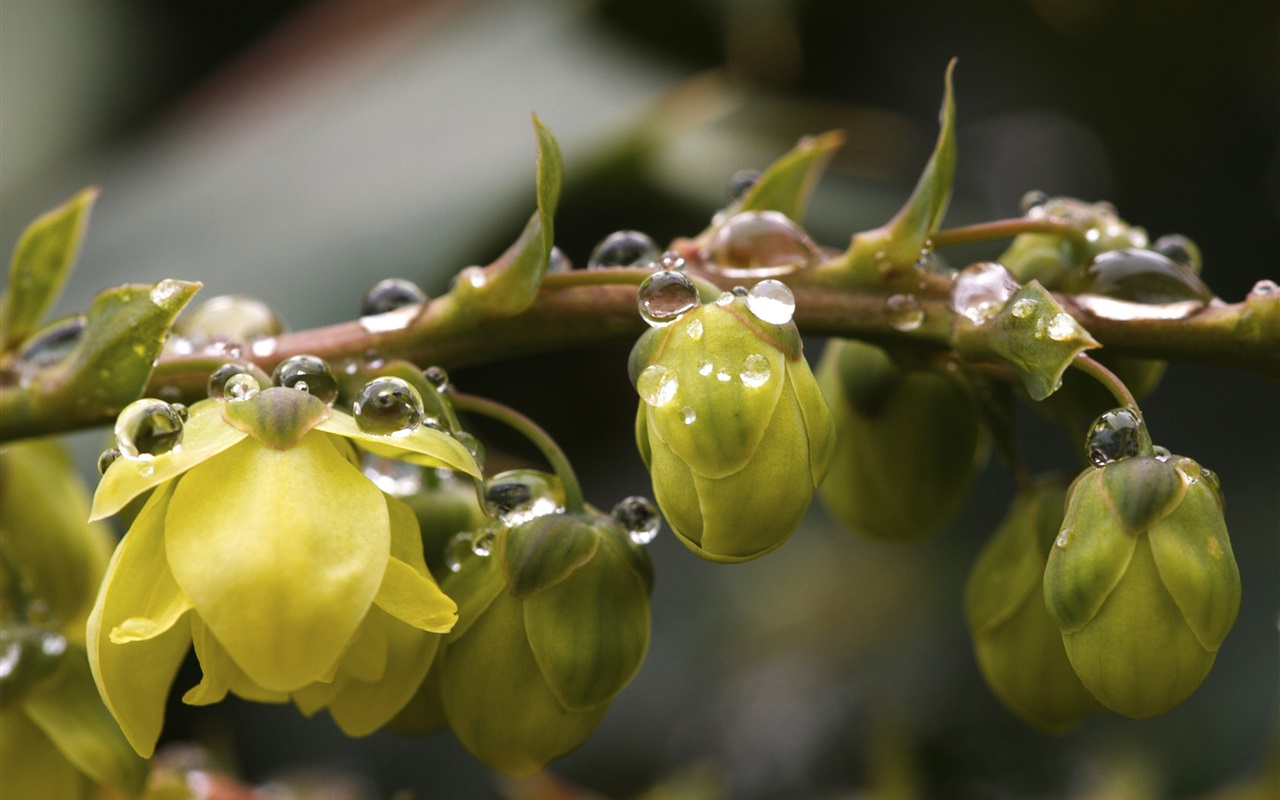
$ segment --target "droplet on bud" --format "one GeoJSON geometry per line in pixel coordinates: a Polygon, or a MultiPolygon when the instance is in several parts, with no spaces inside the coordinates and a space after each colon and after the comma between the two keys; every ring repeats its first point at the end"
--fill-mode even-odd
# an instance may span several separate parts
{"type": "Polygon", "coordinates": [[[1197,274],[1201,273],[1202,263],[1201,252],[1193,240],[1180,234],[1167,234],[1157,239],[1151,247],[1151,249],[1197,274]]]}
{"type": "Polygon", "coordinates": [[[97,462],[97,467],[100,474],[105,474],[107,470],[121,455],[120,450],[113,448],[108,448],[101,453],[97,462]]]}
{"type": "Polygon", "coordinates": [[[700,304],[697,289],[691,280],[681,272],[672,270],[663,270],[647,276],[640,286],[638,292],[638,304],[641,315],[651,327],[661,327],[669,324],[700,304]]]}
{"type": "Polygon", "coordinates": [[[232,402],[244,401],[254,398],[260,391],[261,385],[257,378],[248,373],[242,372],[233,375],[225,381],[222,399],[232,402]]]}
{"type": "Polygon", "coordinates": [[[376,378],[363,385],[353,404],[353,416],[358,426],[367,433],[387,435],[414,430],[422,424],[424,416],[423,401],[416,388],[402,379],[388,376],[376,378]]]}
{"type": "Polygon", "coordinates": [[[657,264],[658,269],[663,270],[683,271],[687,265],[686,259],[679,253],[673,250],[670,250],[663,253],[657,264]]]}
{"type": "Polygon", "coordinates": [[[495,475],[486,482],[484,494],[484,509],[488,515],[510,528],[538,517],[562,511],[558,497],[559,491],[552,475],[532,470],[512,470],[495,475]]]}
{"type": "Polygon", "coordinates": [[[1020,286],[1005,267],[996,262],[978,262],[962,270],[956,277],[951,296],[951,306],[954,311],[966,317],[975,324],[982,325],[995,317],[1020,286]]]}
{"type": "Polygon", "coordinates": [[[772,279],[761,281],[753,286],[747,294],[747,307],[757,317],[766,322],[777,325],[785,325],[791,321],[795,310],[795,298],[790,288],[782,282],[772,279]]]}
{"type": "Polygon", "coordinates": [[[1136,413],[1127,408],[1119,408],[1104,413],[1095,421],[1087,436],[1087,446],[1089,458],[1095,467],[1101,467],[1116,461],[1138,455],[1140,447],[1140,430],[1142,423],[1136,413]]]}
{"type": "Polygon", "coordinates": [[[739,376],[744,385],[751,388],[756,388],[766,384],[771,376],[771,369],[768,361],[762,354],[754,353],[745,357],[739,376]]]}
{"type": "Polygon", "coordinates": [[[1280,297],[1280,285],[1273,281],[1268,279],[1264,279],[1256,282],[1250,291],[1247,297],[1248,300],[1260,300],[1280,297]]]}
{"type": "Polygon", "coordinates": [[[627,532],[631,541],[638,545],[646,545],[653,541],[660,529],[661,519],[653,503],[645,497],[633,496],[619,501],[612,510],[611,515],[627,532]]]}
{"type": "Polygon", "coordinates": [[[821,251],[805,231],[784,214],[776,211],[749,211],[737,214],[725,221],[713,234],[707,246],[708,266],[725,275],[743,277],[759,277],[784,274],[819,263],[822,257],[821,251]]]}
{"type": "Polygon", "coordinates": [[[655,241],[645,233],[632,230],[620,230],[607,236],[596,245],[589,257],[587,265],[588,269],[595,269],[609,267],[641,267],[658,260],[661,254],[661,250],[655,241]]]}
{"type": "Polygon", "coordinates": [[[363,296],[360,306],[360,316],[371,316],[387,313],[408,306],[421,304],[427,301],[427,295],[415,284],[407,280],[398,278],[389,278],[374,284],[363,296]]]}
{"type": "Polygon", "coordinates": [[[305,391],[330,405],[335,401],[338,395],[338,384],[328,364],[321,358],[311,355],[297,355],[284,360],[275,369],[272,377],[273,385],[305,391]]]}
{"type": "Polygon", "coordinates": [[[179,403],[170,403],[171,407],[181,420],[185,423],[189,420],[189,409],[185,404],[179,403]]]}
{"type": "Polygon", "coordinates": [[[115,424],[116,447],[124,457],[135,460],[146,459],[172,451],[179,447],[183,437],[183,423],[180,417],[167,402],[153,398],[144,398],[131,403],[122,410],[115,424]]]}
{"type": "Polygon", "coordinates": [[[642,371],[637,380],[637,389],[641,397],[648,405],[656,407],[664,406],[673,400],[678,390],[678,382],[675,374],[662,365],[655,364],[647,367],[642,371]]]}

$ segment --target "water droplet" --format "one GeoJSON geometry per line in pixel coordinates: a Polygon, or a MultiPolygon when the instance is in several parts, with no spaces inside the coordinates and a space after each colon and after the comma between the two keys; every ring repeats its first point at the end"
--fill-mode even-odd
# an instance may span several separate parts
{"type": "Polygon", "coordinates": [[[182,291],[182,286],[181,282],[171,279],[163,279],[155,284],[150,291],[150,299],[156,306],[163,307],[167,305],[170,301],[182,291]]]}
{"type": "Polygon", "coordinates": [[[731,216],[713,234],[707,246],[707,266],[725,275],[743,277],[759,277],[784,274],[818,263],[822,257],[821,251],[804,230],[785,215],[776,211],[748,211],[731,216]]]}
{"type": "Polygon", "coordinates": [[[97,467],[100,474],[105,474],[111,465],[121,456],[121,452],[117,449],[113,448],[108,448],[101,453],[97,462],[97,467]]]}
{"type": "Polygon", "coordinates": [[[305,391],[330,405],[336,400],[338,393],[338,384],[328,364],[321,358],[311,355],[297,355],[284,360],[275,369],[272,376],[273,385],[280,387],[298,389],[305,391]]]}
{"type": "Polygon", "coordinates": [[[367,433],[387,435],[414,430],[422,424],[424,416],[423,401],[416,388],[402,379],[388,376],[376,378],[365,384],[358,394],[353,404],[353,415],[358,426],[367,433]]]}
{"type": "Polygon", "coordinates": [[[744,360],[739,377],[744,385],[751,388],[757,388],[767,383],[772,374],[768,360],[762,354],[750,354],[744,360]]]}
{"type": "Polygon", "coordinates": [[[1167,462],[1171,457],[1171,452],[1166,448],[1158,445],[1153,447],[1153,454],[1156,459],[1163,462],[1167,462]]]}
{"type": "Polygon", "coordinates": [[[1069,528],[1063,528],[1055,539],[1055,545],[1060,548],[1065,548],[1070,542],[1073,537],[1073,530],[1069,528]]]}
{"type": "Polygon", "coordinates": [[[795,300],[791,289],[785,284],[779,281],[770,279],[755,284],[747,294],[747,305],[749,310],[762,321],[777,325],[784,325],[790,322],[795,310],[795,300]]]}
{"type": "Polygon", "coordinates": [[[914,296],[907,294],[893,294],[886,301],[886,306],[891,326],[897,330],[905,332],[919,328],[924,318],[924,311],[914,296]]]}
{"type": "Polygon", "coordinates": [[[721,369],[716,374],[716,379],[721,382],[728,382],[732,380],[731,374],[726,370],[721,369]]]}
{"type": "Polygon", "coordinates": [[[956,277],[951,296],[952,309],[980,326],[995,317],[1019,287],[1018,283],[1005,267],[995,262],[978,262],[961,271],[956,277]]]}
{"type": "Polygon", "coordinates": [[[1268,279],[1264,279],[1256,282],[1249,293],[1247,300],[1253,300],[1270,299],[1280,297],[1280,285],[1273,281],[1268,279]]]}
{"type": "Polygon", "coordinates": [[[700,362],[698,369],[699,375],[708,376],[712,373],[714,366],[710,360],[704,360],[700,362]]]}
{"type": "Polygon", "coordinates": [[[1116,461],[1136,456],[1139,451],[1141,421],[1133,410],[1126,408],[1118,408],[1100,415],[1094,423],[1088,434],[1086,442],[1090,461],[1098,468],[1116,461]]]}
{"type": "Polygon", "coordinates": [[[425,380],[438,392],[444,392],[448,390],[449,380],[447,372],[442,368],[438,366],[432,366],[423,371],[423,375],[425,380]]]}
{"type": "Polygon", "coordinates": [[[1193,240],[1180,234],[1167,234],[1157,239],[1151,247],[1151,249],[1178,264],[1198,274],[1201,270],[1202,262],[1200,250],[1193,240]]]}
{"type": "Polygon", "coordinates": [[[1077,337],[1077,327],[1073,318],[1069,315],[1065,313],[1058,313],[1049,321],[1046,328],[1049,338],[1054,341],[1063,342],[1077,337]]]}
{"type": "Polygon", "coordinates": [[[754,186],[758,181],[761,175],[760,170],[750,169],[741,169],[732,175],[726,187],[727,198],[732,202],[741,200],[754,186]]]}
{"type": "Polygon", "coordinates": [[[224,399],[231,402],[245,401],[254,398],[260,391],[260,382],[252,374],[241,372],[233,375],[224,382],[223,396],[217,399],[224,399]]]}
{"type": "Polygon", "coordinates": [[[471,550],[474,555],[481,557],[488,557],[492,552],[496,544],[498,533],[500,529],[497,525],[488,525],[475,532],[471,542],[471,550]]]}
{"type": "Polygon", "coordinates": [[[1202,478],[1215,490],[1220,492],[1221,490],[1220,479],[1217,473],[1208,468],[1202,467],[1200,469],[1202,478]]]}
{"type": "Polygon", "coordinates": [[[687,265],[686,259],[676,251],[670,250],[663,253],[657,264],[657,268],[661,270],[665,270],[684,271],[687,265]]]}
{"type": "Polygon", "coordinates": [[[469,453],[480,469],[483,470],[486,458],[486,449],[479,439],[472,434],[466,431],[456,431],[451,433],[454,439],[460,443],[469,453]]]}
{"type": "Polygon", "coordinates": [[[688,335],[693,341],[698,341],[702,338],[704,330],[703,324],[701,320],[695,319],[690,322],[686,329],[688,335]]]}
{"type": "Polygon", "coordinates": [[[546,272],[549,274],[570,272],[573,268],[572,262],[564,252],[558,247],[553,247],[549,255],[546,272]]]}
{"type": "Polygon", "coordinates": [[[388,278],[374,284],[363,296],[360,303],[360,316],[371,316],[383,314],[409,306],[418,305],[427,302],[427,295],[413,282],[399,278],[388,278]]]}
{"type": "Polygon", "coordinates": [[[1197,313],[1215,298],[1213,293],[1193,271],[1161,254],[1148,250],[1127,248],[1100,253],[1087,268],[1070,279],[1068,289],[1076,294],[1077,304],[1097,316],[1116,320],[1149,319],[1181,319],[1197,313]]]}
{"type": "Polygon", "coordinates": [[[648,404],[655,407],[661,407],[669,403],[675,396],[678,388],[678,384],[675,374],[663,366],[654,364],[644,369],[637,380],[637,389],[642,399],[648,404]]]}
{"type": "Polygon", "coordinates": [[[619,501],[611,511],[611,516],[626,530],[631,541],[638,545],[646,545],[653,541],[660,529],[661,519],[652,502],[645,497],[633,496],[619,501]]]}
{"type": "Polygon", "coordinates": [[[236,295],[223,295],[213,297],[198,305],[182,316],[174,326],[174,331],[200,345],[219,339],[244,341],[260,337],[273,337],[285,332],[286,326],[281,318],[269,305],[255,298],[236,295]]]}
{"type": "Polygon", "coordinates": [[[1023,297],[1014,302],[1011,311],[1014,317],[1021,319],[1025,319],[1031,317],[1035,312],[1038,306],[1038,302],[1035,299],[1023,297]]]}
{"type": "Polygon", "coordinates": [[[749,293],[746,287],[741,285],[735,285],[731,290],[731,294],[735,297],[744,298],[748,297],[749,293]]]}
{"type": "Polygon", "coordinates": [[[1036,212],[1041,210],[1049,198],[1045,192],[1037,190],[1032,190],[1025,193],[1020,200],[1019,208],[1023,216],[1032,217],[1036,212]]]}
{"type": "Polygon", "coordinates": [[[183,421],[168,403],[154,398],[143,398],[128,405],[120,413],[115,424],[116,447],[124,457],[135,460],[146,459],[175,450],[179,447],[183,437],[183,421]]]}
{"type": "Polygon", "coordinates": [[[696,410],[690,406],[686,405],[681,408],[681,416],[684,424],[689,425],[693,424],[697,418],[696,410]]]}
{"type": "Polygon", "coordinates": [[[269,358],[275,353],[277,342],[274,337],[256,337],[250,341],[250,348],[253,355],[258,358],[269,358]]]}
{"type": "Polygon", "coordinates": [[[560,492],[553,475],[534,470],[520,469],[501,473],[486,481],[484,496],[484,509],[489,516],[512,528],[537,517],[557,513],[563,510],[558,496],[560,492]]]}
{"type": "Polygon", "coordinates": [[[414,495],[422,490],[424,468],[413,463],[385,457],[364,451],[362,455],[361,472],[382,491],[392,496],[403,497],[414,495]]]}
{"type": "Polygon", "coordinates": [[[632,230],[620,230],[609,235],[599,242],[590,254],[587,265],[588,269],[595,269],[609,267],[640,267],[656,261],[660,258],[662,252],[656,242],[645,233],[632,230]]]}
{"type": "Polygon", "coordinates": [[[931,247],[924,247],[913,268],[920,272],[951,277],[956,273],[931,247]]]}
{"type": "Polygon", "coordinates": [[[661,327],[671,323],[687,312],[699,306],[699,299],[697,289],[691,280],[681,272],[672,270],[662,270],[649,275],[641,284],[638,291],[638,304],[641,315],[650,326],[661,327]]]}
{"type": "Polygon", "coordinates": [[[35,367],[46,367],[59,363],[73,351],[80,341],[87,324],[87,317],[83,315],[74,315],[54,322],[46,326],[25,343],[19,354],[19,358],[25,365],[35,367]]]}
{"type": "Polygon", "coordinates": [[[419,304],[409,304],[397,309],[374,315],[360,317],[359,322],[362,328],[370,334],[380,334],[407,329],[423,311],[423,307],[419,304]]]}
{"type": "Polygon", "coordinates": [[[445,546],[444,559],[445,566],[451,571],[455,573],[460,571],[465,560],[473,554],[472,545],[472,533],[464,531],[452,536],[445,546]]]}
{"type": "Polygon", "coordinates": [[[189,420],[189,409],[185,404],[179,403],[170,403],[171,407],[181,420],[185,423],[189,420]]]}
{"type": "Polygon", "coordinates": [[[724,291],[716,298],[716,304],[722,307],[725,307],[731,305],[735,297],[735,293],[728,291],[724,291]]]}

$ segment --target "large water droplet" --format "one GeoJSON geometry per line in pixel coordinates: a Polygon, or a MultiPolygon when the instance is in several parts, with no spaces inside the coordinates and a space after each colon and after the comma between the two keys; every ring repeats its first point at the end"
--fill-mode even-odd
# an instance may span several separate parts
{"type": "Polygon", "coordinates": [[[907,294],[893,294],[886,301],[886,308],[891,326],[897,330],[905,332],[914,330],[920,327],[924,319],[924,312],[919,303],[914,296],[907,294]]]}
{"type": "Polygon", "coordinates": [[[1005,267],[995,262],[978,262],[961,271],[956,277],[952,291],[951,302],[952,309],[976,324],[982,325],[995,317],[1020,286],[1005,267]]]}
{"type": "Polygon", "coordinates": [[[777,325],[785,325],[791,321],[795,310],[795,298],[790,288],[782,282],[770,279],[755,284],[748,293],[746,301],[749,310],[757,317],[766,322],[777,325]]]}
{"type": "Polygon", "coordinates": [[[1193,240],[1181,234],[1167,234],[1159,238],[1152,244],[1151,249],[1178,264],[1198,274],[1202,271],[1202,258],[1200,250],[1193,240]]]}
{"type": "Polygon", "coordinates": [[[669,324],[700,304],[697,289],[691,280],[681,272],[673,270],[662,270],[647,276],[640,286],[638,292],[638,304],[641,315],[650,326],[661,327],[669,324]]]}
{"type": "Polygon", "coordinates": [[[632,230],[620,230],[609,235],[599,242],[590,254],[587,265],[588,269],[595,269],[609,267],[641,267],[658,260],[662,252],[656,242],[645,233],[632,230]]]}
{"type": "Polygon", "coordinates": [[[183,421],[167,402],[152,398],[143,398],[128,405],[120,413],[115,424],[116,447],[124,457],[135,460],[146,459],[172,451],[179,447],[183,437],[183,421]]]}
{"type": "Polygon", "coordinates": [[[631,541],[638,545],[646,545],[653,541],[660,529],[661,519],[653,503],[644,497],[632,496],[619,501],[612,510],[611,515],[627,532],[631,541]]]}
{"type": "Polygon", "coordinates": [[[762,386],[767,383],[772,374],[768,360],[762,354],[750,354],[744,360],[739,376],[743,384],[748,387],[755,388],[762,386]]]}
{"type": "Polygon", "coordinates": [[[363,386],[353,403],[353,415],[358,426],[367,433],[387,435],[414,430],[422,424],[424,416],[423,401],[416,388],[402,379],[388,376],[373,379],[363,386]]]}
{"type": "Polygon", "coordinates": [[[97,462],[97,467],[100,474],[104,474],[117,459],[121,457],[121,453],[118,449],[112,448],[108,448],[101,453],[97,462]]]}
{"type": "Polygon", "coordinates": [[[427,302],[427,295],[415,284],[407,280],[398,278],[388,278],[373,285],[364,295],[360,304],[360,316],[371,316],[383,314],[409,306],[418,305],[427,302]]]}
{"type": "Polygon", "coordinates": [[[1039,304],[1037,300],[1025,297],[1016,300],[1011,308],[1011,312],[1015,318],[1026,319],[1032,316],[1037,309],[1039,304]]]}
{"type": "Polygon", "coordinates": [[[1280,297],[1280,285],[1273,281],[1268,279],[1264,279],[1256,282],[1247,296],[1247,300],[1264,300],[1280,297]]]}
{"type": "Polygon", "coordinates": [[[250,373],[238,372],[227,379],[223,385],[222,396],[218,398],[233,402],[249,400],[259,394],[261,387],[259,380],[250,373]]]}
{"type": "Polygon", "coordinates": [[[364,451],[361,461],[361,472],[382,491],[395,497],[407,497],[418,493],[423,487],[424,468],[415,464],[374,454],[364,451]]]}
{"type": "Polygon", "coordinates": [[[73,351],[80,341],[87,324],[87,317],[83,315],[75,315],[57,321],[46,326],[24,344],[19,354],[20,360],[26,365],[34,367],[46,367],[59,363],[73,351]]]}
{"type": "Polygon", "coordinates": [[[1058,313],[1046,324],[1046,332],[1051,340],[1061,342],[1071,340],[1077,336],[1077,327],[1073,318],[1065,313],[1058,313]]]}
{"type": "Polygon", "coordinates": [[[330,405],[336,400],[338,393],[338,384],[328,364],[321,358],[311,355],[297,355],[284,360],[275,369],[272,377],[273,385],[305,391],[330,405]]]}
{"type": "Polygon", "coordinates": [[[704,332],[704,327],[702,321],[698,319],[695,319],[690,322],[686,328],[686,332],[690,339],[697,341],[701,340],[704,332]]]}
{"type": "Polygon", "coordinates": [[[509,470],[493,477],[486,482],[484,494],[484,507],[487,514],[508,527],[516,526],[540,516],[556,513],[563,510],[558,497],[559,491],[551,475],[533,470],[509,470]]]}
{"type": "Polygon", "coordinates": [[[727,198],[732,202],[740,200],[753,188],[761,176],[761,171],[753,169],[741,169],[732,175],[726,187],[727,198]]]}
{"type": "Polygon", "coordinates": [[[1140,249],[1127,248],[1100,253],[1087,268],[1072,278],[1068,287],[1076,295],[1076,304],[1099,317],[1121,320],[1144,319],[1181,319],[1197,313],[1214,299],[1213,293],[1193,271],[1156,252],[1140,249]]]}
{"type": "Polygon", "coordinates": [[[663,366],[655,364],[645,368],[637,378],[637,389],[642,399],[651,406],[661,407],[671,402],[677,393],[678,383],[675,374],[663,366]]]}
{"type": "Polygon", "coordinates": [[[1127,408],[1119,408],[1104,413],[1098,417],[1089,431],[1086,444],[1090,461],[1098,468],[1116,461],[1138,455],[1140,447],[1140,430],[1142,423],[1135,412],[1127,408]]]}
{"type": "Polygon", "coordinates": [[[216,340],[246,341],[258,337],[274,337],[284,332],[286,327],[279,315],[267,304],[255,298],[235,295],[224,295],[211,298],[193,308],[176,322],[173,329],[178,334],[201,345],[216,340]]]}
{"type": "Polygon", "coordinates": [[[726,275],[741,277],[758,277],[783,274],[818,263],[822,257],[821,251],[804,230],[785,215],[776,211],[749,211],[735,215],[724,222],[713,235],[707,247],[708,267],[726,275]]]}

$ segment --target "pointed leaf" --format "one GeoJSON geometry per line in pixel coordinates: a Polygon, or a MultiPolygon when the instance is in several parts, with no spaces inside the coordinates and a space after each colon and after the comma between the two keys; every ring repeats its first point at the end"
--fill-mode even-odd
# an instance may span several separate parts
{"type": "Polygon", "coordinates": [[[818,136],[806,136],[790,151],[772,164],[763,172],[741,202],[740,211],[779,211],[794,221],[802,222],[809,200],[818,180],[837,149],[844,144],[844,134],[840,131],[831,131],[818,136]]]}
{"type": "Polygon", "coordinates": [[[510,594],[519,597],[534,595],[559,583],[590,561],[599,548],[599,538],[593,529],[593,521],[566,514],[549,514],[534,519],[511,529],[503,539],[501,556],[510,594]]]}
{"type": "Polygon", "coordinates": [[[29,225],[18,240],[11,262],[8,287],[0,304],[0,352],[12,351],[28,337],[58,298],[77,257],[92,206],[98,195],[98,188],[91,187],[81,191],[61,206],[44,214],[29,225]]]}
{"type": "Polygon", "coordinates": [[[426,426],[421,426],[408,433],[385,435],[370,434],[360,429],[352,416],[334,409],[332,415],[315,427],[319,430],[352,440],[361,448],[377,455],[411,462],[422,466],[442,468],[463,472],[475,478],[481,478],[481,472],[472,455],[462,444],[446,433],[426,426]]]}

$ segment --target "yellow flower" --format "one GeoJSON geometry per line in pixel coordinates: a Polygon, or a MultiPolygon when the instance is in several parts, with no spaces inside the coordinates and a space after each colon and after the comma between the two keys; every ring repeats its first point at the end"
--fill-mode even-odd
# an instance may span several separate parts
{"type": "Polygon", "coordinates": [[[293,702],[307,715],[325,707],[348,735],[370,734],[398,712],[427,673],[440,637],[456,620],[456,605],[439,590],[426,569],[416,518],[407,506],[382,492],[360,472],[353,440],[374,453],[479,475],[474,459],[461,444],[443,432],[425,426],[380,436],[364,432],[352,417],[300,389],[277,387],[236,399],[203,401],[193,406],[177,447],[150,457],[119,458],[107,469],[93,502],[92,519],[110,516],[142,492],[154,490],[113,557],[87,626],[91,668],[103,697],[137,752],[149,756],[161,731],[165,699],[188,647],[194,645],[204,677],[183,699],[197,705],[218,702],[229,692],[258,702],[293,702]]]}

